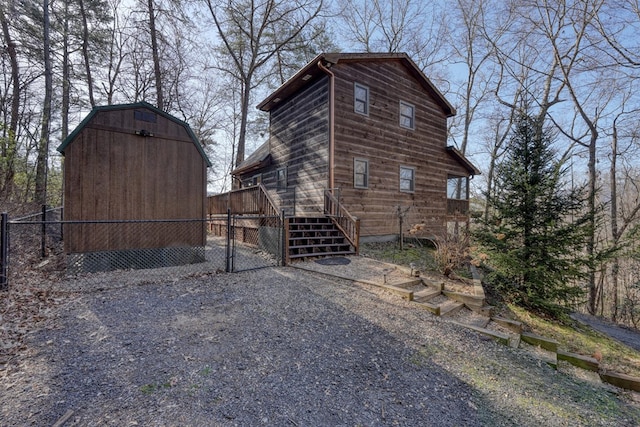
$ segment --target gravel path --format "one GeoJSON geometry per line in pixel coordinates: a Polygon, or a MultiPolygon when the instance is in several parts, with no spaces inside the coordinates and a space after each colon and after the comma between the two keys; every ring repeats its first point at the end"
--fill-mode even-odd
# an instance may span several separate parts
{"type": "Polygon", "coordinates": [[[383,425],[424,426],[629,426],[640,425],[640,409],[622,392],[547,367],[519,351],[502,346],[434,316],[378,289],[290,268],[269,268],[241,273],[205,275],[174,281],[128,283],[126,274],[103,275],[84,286],[70,283],[68,288],[83,291],[56,310],[55,318],[29,336],[27,352],[20,364],[0,373],[1,426],[52,425],[70,410],[74,412],[64,425],[160,426],[376,426],[383,425]]]}

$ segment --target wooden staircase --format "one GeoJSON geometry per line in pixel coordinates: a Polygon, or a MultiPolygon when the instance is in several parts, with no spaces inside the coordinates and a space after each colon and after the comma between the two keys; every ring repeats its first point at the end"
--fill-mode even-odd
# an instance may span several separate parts
{"type": "Polygon", "coordinates": [[[334,223],[329,217],[293,217],[287,219],[285,226],[287,237],[288,248],[287,253],[287,263],[292,260],[302,259],[312,257],[323,257],[356,254],[356,251],[344,234],[334,223]]]}

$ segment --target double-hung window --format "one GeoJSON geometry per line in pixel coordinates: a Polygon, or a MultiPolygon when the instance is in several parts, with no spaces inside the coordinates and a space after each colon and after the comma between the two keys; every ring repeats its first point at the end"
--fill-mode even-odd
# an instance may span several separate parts
{"type": "Polygon", "coordinates": [[[354,158],[354,187],[364,189],[368,188],[368,175],[369,173],[368,160],[362,159],[354,158]]]}
{"type": "Polygon", "coordinates": [[[408,103],[400,100],[399,107],[399,114],[400,120],[399,122],[400,126],[409,129],[415,129],[415,109],[414,105],[408,103]]]}
{"type": "Polygon", "coordinates": [[[404,166],[400,166],[400,192],[415,192],[415,168],[411,167],[404,166]]]}
{"type": "Polygon", "coordinates": [[[367,116],[369,115],[369,89],[368,87],[358,83],[354,83],[354,111],[359,114],[367,116]]]}

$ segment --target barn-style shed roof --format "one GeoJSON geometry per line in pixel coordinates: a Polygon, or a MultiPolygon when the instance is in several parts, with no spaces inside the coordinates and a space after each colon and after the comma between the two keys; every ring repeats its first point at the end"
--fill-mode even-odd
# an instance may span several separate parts
{"type": "Polygon", "coordinates": [[[212,165],[199,141],[188,124],[148,103],[143,101],[138,103],[111,105],[94,107],[88,115],[82,121],[57,148],[57,151],[64,155],[66,148],[93,119],[97,115],[102,112],[132,109],[130,110],[141,109],[147,109],[156,114],[183,127],[208,167],[211,167],[212,165]]]}
{"type": "Polygon", "coordinates": [[[295,93],[309,81],[313,80],[319,75],[324,73],[318,64],[321,62],[324,66],[329,67],[340,62],[365,62],[388,61],[398,61],[405,66],[409,72],[435,100],[442,109],[446,116],[450,117],[456,114],[455,108],[445,99],[444,95],[440,92],[406,53],[322,53],[312,60],[304,67],[258,105],[257,107],[264,111],[268,111],[275,107],[278,103],[295,93]]]}

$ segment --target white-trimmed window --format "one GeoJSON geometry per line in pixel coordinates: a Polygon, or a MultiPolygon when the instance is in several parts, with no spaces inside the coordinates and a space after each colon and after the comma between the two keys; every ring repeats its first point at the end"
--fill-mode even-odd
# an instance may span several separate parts
{"type": "Polygon", "coordinates": [[[367,116],[369,115],[369,89],[368,87],[358,83],[354,83],[354,111],[359,114],[367,116]]]}
{"type": "Polygon", "coordinates": [[[354,188],[361,188],[365,189],[368,188],[368,177],[369,173],[368,160],[358,158],[354,158],[354,188]]]}
{"type": "Polygon", "coordinates": [[[411,167],[404,166],[400,166],[400,173],[399,171],[400,179],[400,191],[405,192],[415,192],[415,168],[411,167]]]}
{"type": "Polygon", "coordinates": [[[280,168],[276,170],[276,189],[279,190],[285,190],[287,187],[287,169],[286,167],[284,168],[280,168]]]}
{"type": "Polygon", "coordinates": [[[415,129],[415,109],[414,105],[408,103],[400,100],[399,107],[399,118],[400,116],[399,122],[400,126],[409,129],[415,129]]]}

